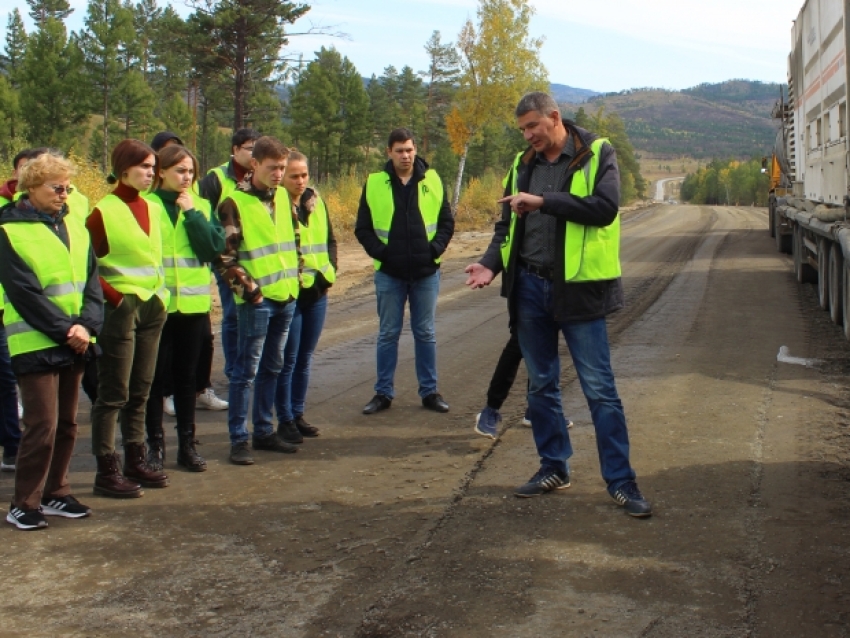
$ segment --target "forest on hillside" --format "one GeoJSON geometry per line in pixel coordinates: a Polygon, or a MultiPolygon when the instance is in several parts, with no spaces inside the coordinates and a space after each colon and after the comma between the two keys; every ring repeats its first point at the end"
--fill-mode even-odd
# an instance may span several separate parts
{"type": "MultiPolygon", "coordinates": [[[[320,182],[334,176],[372,171],[383,163],[386,136],[393,127],[406,126],[416,134],[420,151],[453,187],[493,170],[500,176],[524,141],[514,125],[512,106],[525,91],[550,86],[538,55],[541,42],[528,36],[528,22],[533,11],[528,0],[479,0],[477,18],[461,26],[454,42],[435,31],[423,45],[430,61],[427,70],[390,66],[364,83],[354,64],[332,46],[322,47],[310,60],[292,55],[292,41],[304,32],[294,25],[310,11],[309,4],[274,0],[187,0],[192,12],[185,18],[154,0],[88,0],[83,29],[68,33],[65,21],[74,10],[67,0],[26,0],[34,27],[29,33],[17,8],[9,14],[0,63],[0,160],[27,146],[46,145],[69,151],[106,169],[111,147],[127,136],[149,141],[160,129],[176,132],[197,154],[204,170],[228,159],[231,131],[250,126],[298,147],[310,156],[312,176],[320,182]]],[[[624,180],[624,202],[638,196],[642,181],[636,167],[624,180]]],[[[627,140],[626,130],[617,130],[615,145],[627,140]]],[[[634,152],[622,145],[620,157],[634,152]]],[[[605,125],[607,114],[596,119],[605,125]]]]}

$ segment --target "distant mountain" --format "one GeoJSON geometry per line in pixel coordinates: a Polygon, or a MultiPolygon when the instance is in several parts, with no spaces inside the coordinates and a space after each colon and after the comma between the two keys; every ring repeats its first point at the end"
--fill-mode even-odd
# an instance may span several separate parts
{"type": "Polygon", "coordinates": [[[584,102],[593,97],[601,95],[600,93],[586,89],[575,88],[567,85],[551,83],[550,86],[550,93],[558,103],[579,104],[584,102]]]}
{"type": "MultiPolygon", "coordinates": [[[[623,118],[629,138],[637,151],[662,156],[689,156],[700,159],[717,158],[747,158],[765,153],[772,147],[778,125],[769,115],[780,94],[780,84],[741,80],[733,80],[717,84],[704,84],[680,91],[649,88],[631,90],[601,95],[564,105],[566,115],[574,114],[581,107],[590,115],[601,108],[608,112],[616,112],[623,118]]],[[[786,95],[788,90],[782,85],[786,95]]]]}

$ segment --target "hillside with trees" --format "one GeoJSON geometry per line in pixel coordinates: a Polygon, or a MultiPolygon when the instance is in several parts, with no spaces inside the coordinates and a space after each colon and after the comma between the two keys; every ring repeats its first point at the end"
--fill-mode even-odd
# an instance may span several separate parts
{"type": "Polygon", "coordinates": [[[772,147],[777,127],[770,117],[771,109],[780,96],[780,85],[742,80],[732,80],[717,84],[704,84],[680,91],[650,88],[636,89],[592,97],[582,104],[565,104],[567,112],[577,113],[580,109],[586,113],[615,113],[622,118],[630,141],[638,151],[661,157],[677,157],[686,156],[702,159],[725,157],[743,159],[764,153],[765,149],[772,147]]]}

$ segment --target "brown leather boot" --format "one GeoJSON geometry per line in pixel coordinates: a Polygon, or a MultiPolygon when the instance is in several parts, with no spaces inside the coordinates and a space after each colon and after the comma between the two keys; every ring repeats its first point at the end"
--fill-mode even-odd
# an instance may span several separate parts
{"type": "Polygon", "coordinates": [[[163,488],[169,485],[168,477],[163,472],[153,470],[147,465],[145,447],[144,443],[128,443],[124,445],[125,451],[125,458],[124,477],[140,483],[143,487],[158,488],[163,488]]]}
{"type": "Polygon", "coordinates": [[[137,498],[144,494],[140,484],[126,479],[121,472],[120,462],[118,454],[114,452],[103,456],[96,456],[97,468],[93,493],[99,495],[116,498],[137,498]]]}
{"type": "Polygon", "coordinates": [[[178,443],[177,464],[193,472],[202,472],[207,470],[207,465],[205,459],[196,451],[195,427],[192,426],[184,431],[178,431],[178,443]]]}

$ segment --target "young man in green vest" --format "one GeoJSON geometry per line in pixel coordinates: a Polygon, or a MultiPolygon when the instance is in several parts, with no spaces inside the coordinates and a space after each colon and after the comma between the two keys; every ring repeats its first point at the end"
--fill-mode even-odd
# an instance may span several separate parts
{"type": "Polygon", "coordinates": [[[402,327],[405,302],[409,303],[415,350],[415,366],[419,384],[418,393],[425,408],[444,413],[450,408],[437,389],[435,318],[440,277],[440,257],[447,248],[454,231],[454,221],[443,184],[435,171],[417,155],[412,133],[403,127],[390,132],[387,147],[388,160],[383,171],[369,175],[361,198],[354,234],[374,261],[376,294],[379,319],[376,394],[362,410],[365,415],[389,408],[394,397],[394,376],[398,354],[398,342],[402,327]]]}
{"type": "Polygon", "coordinates": [[[612,498],[634,517],[650,517],[651,507],[639,490],[629,460],[629,439],[623,407],[618,395],[611,367],[605,317],[624,306],[619,257],[619,173],[614,149],[607,141],[561,118],[557,104],[549,94],[537,92],[524,95],[516,109],[517,123],[530,147],[517,155],[504,184],[503,213],[487,251],[480,261],[467,267],[468,285],[474,289],[489,285],[496,274],[503,271],[502,294],[508,298],[509,314],[516,328],[529,376],[528,412],[541,463],[540,470],[514,493],[520,497],[531,497],[570,486],[568,460],[572,453],[559,387],[558,331],[563,333],[593,418],[603,479],[612,498]]]}
{"type": "Polygon", "coordinates": [[[262,137],[254,143],[250,174],[217,208],[226,236],[226,249],[214,265],[220,276],[230,287],[237,305],[238,321],[237,350],[230,377],[228,422],[231,444],[230,462],[240,465],[254,464],[248,445],[247,413],[251,387],[254,387],[252,420],[254,425],[252,449],[296,453],[297,447],[285,441],[275,432],[272,419],[277,380],[283,366],[283,352],[299,291],[297,240],[297,221],[285,189],[280,188],[290,150],[273,137],[262,137]]]}

